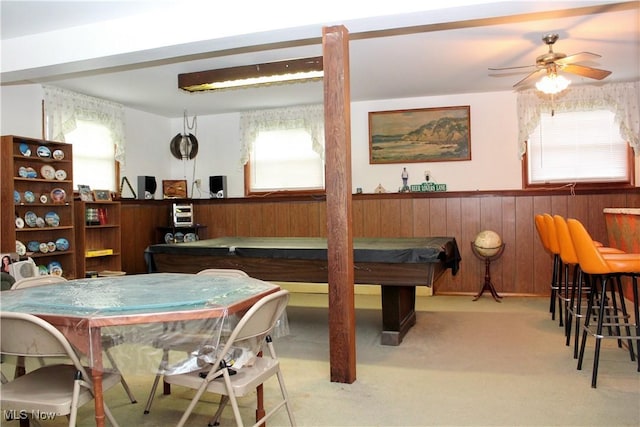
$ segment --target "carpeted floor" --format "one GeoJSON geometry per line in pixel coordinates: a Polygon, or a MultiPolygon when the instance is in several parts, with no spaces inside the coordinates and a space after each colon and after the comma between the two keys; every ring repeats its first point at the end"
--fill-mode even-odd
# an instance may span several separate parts
{"type": "MultiPolygon", "coordinates": [[[[290,334],[275,341],[298,425],[304,426],[640,426],[640,374],[626,351],[617,348],[614,341],[605,341],[601,355],[598,388],[592,390],[590,383],[593,354],[593,339],[589,340],[583,371],[577,371],[571,347],[565,347],[563,331],[548,313],[548,299],[506,297],[498,304],[488,296],[474,302],[467,296],[421,296],[417,298],[417,322],[399,347],[380,346],[381,311],[378,295],[356,295],[357,355],[357,379],[353,384],[331,383],[329,366],[327,294],[292,293],[288,314],[290,334]]],[[[152,377],[127,375],[127,379],[132,386],[139,403],[131,405],[119,385],[106,393],[107,402],[122,426],[162,426],[175,425],[193,392],[175,388],[171,396],[157,396],[150,414],[142,414],[152,377]]],[[[207,394],[188,422],[189,426],[206,426],[218,398],[207,394]]],[[[78,426],[93,426],[93,406],[89,404],[80,410],[78,426]]],[[[251,396],[240,401],[246,421],[252,420],[255,397],[251,396]]],[[[270,396],[278,393],[276,381],[265,385],[265,403],[268,408],[270,396]]],[[[272,426],[287,425],[286,413],[282,411],[268,424],[272,426]]],[[[230,409],[223,415],[223,425],[234,425],[230,409]]],[[[65,426],[64,418],[52,422],[42,422],[43,426],[65,426]]],[[[5,373],[12,367],[6,362],[2,368],[5,373]]]]}

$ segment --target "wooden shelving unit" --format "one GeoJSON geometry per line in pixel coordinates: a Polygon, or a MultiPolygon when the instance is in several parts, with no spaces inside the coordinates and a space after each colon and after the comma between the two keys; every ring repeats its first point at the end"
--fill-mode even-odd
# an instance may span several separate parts
{"type": "Polygon", "coordinates": [[[40,269],[40,275],[53,271],[59,274],[60,268],[64,277],[72,279],[77,277],[75,245],[73,195],[73,177],[72,146],[69,144],[9,135],[1,137],[1,164],[0,173],[2,188],[0,199],[2,207],[0,211],[0,249],[3,253],[18,252],[21,258],[31,257],[40,269]],[[23,244],[27,248],[26,253],[21,253],[17,248],[23,244]]]}
{"type": "Polygon", "coordinates": [[[121,270],[121,206],[119,201],[75,201],[76,226],[77,264],[78,273],[84,276],[89,272],[99,273],[107,271],[112,272],[121,270]],[[92,210],[95,215],[90,215],[92,210]],[[86,215],[89,210],[90,214],[86,215]]]}

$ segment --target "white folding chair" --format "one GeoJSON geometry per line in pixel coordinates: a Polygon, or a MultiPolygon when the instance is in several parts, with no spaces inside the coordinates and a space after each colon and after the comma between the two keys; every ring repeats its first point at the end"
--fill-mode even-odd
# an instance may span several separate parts
{"type": "Polygon", "coordinates": [[[51,275],[39,275],[41,276],[36,276],[24,278],[18,280],[11,286],[11,290],[31,287],[36,286],[40,286],[59,283],[66,282],[65,278],[61,276],[51,275]]]}
{"type": "MultiPolygon", "coordinates": [[[[94,399],[94,393],[90,370],[81,364],[79,356],[61,332],[47,322],[33,315],[24,313],[0,312],[0,326],[1,330],[0,353],[22,357],[42,357],[65,358],[65,364],[52,364],[40,367],[5,383],[0,384],[0,405],[4,414],[19,413],[36,413],[68,416],[70,427],[76,426],[77,408],[94,399]]],[[[104,372],[102,386],[105,391],[116,385],[120,379],[120,374],[113,372],[104,372]]],[[[104,408],[106,418],[115,426],[119,426],[105,403],[104,408]]]]}
{"type": "Polygon", "coordinates": [[[291,426],[296,426],[291,404],[288,396],[280,366],[270,335],[285,309],[289,299],[289,291],[280,290],[263,298],[251,307],[239,321],[221,350],[217,352],[215,359],[208,367],[199,371],[182,374],[166,375],[163,379],[168,383],[197,390],[178,424],[179,427],[184,426],[191,413],[205,391],[223,395],[217,412],[209,425],[216,425],[227,402],[231,403],[237,426],[244,426],[236,399],[252,392],[266,381],[275,376],[279,383],[282,399],[253,425],[257,426],[263,424],[281,408],[285,406],[291,426]],[[251,343],[258,343],[254,354],[261,352],[265,343],[268,353],[257,357],[240,367],[228,364],[227,355],[233,353],[234,349],[246,348],[251,343]]]}
{"type": "Polygon", "coordinates": [[[241,277],[249,277],[247,273],[241,270],[235,269],[230,269],[208,268],[210,269],[205,269],[198,272],[197,275],[215,275],[220,276],[241,277]]]}
{"type": "MultiPolygon", "coordinates": [[[[49,275],[43,275],[20,279],[12,285],[11,290],[39,286],[51,285],[66,282],[65,278],[61,276],[49,275]]],[[[104,352],[112,367],[114,369],[120,372],[112,355],[110,349],[123,341],[123,339],[121,335],[117,333],[103,333],[102,338],[102,345],[104,352]]],[[[131,403],[138,403],[123,375],[120,375],[120,381],[131,403]]],[[[19,361],[16,367],[16,375],[21,374],[23,371],[24,365],[19,361]]]]}
{"type": "MultiPolygon", "coordinates": [[[[156,348],[161,348],[163,352],[162,360],[155,378],[144,410],[144,414],[148,414],[156,393],[159,382],[162,376],[161,372],[169,364],[169,352],[176,351],[189,353],[201,342],[210,336],[206,336],[180,333],[179,324],[172,323],[165,333],[155,339],[152,345],[156,348]]],[[[235,269],[226,269],[210,268],[199,271],[196,275],[209,275],[233,277],[248,277],[248,274],[243,271],[235,269]]],[[[171,392],[169,384],[163,382],[163,394],[168,396],[171,392]]]]}

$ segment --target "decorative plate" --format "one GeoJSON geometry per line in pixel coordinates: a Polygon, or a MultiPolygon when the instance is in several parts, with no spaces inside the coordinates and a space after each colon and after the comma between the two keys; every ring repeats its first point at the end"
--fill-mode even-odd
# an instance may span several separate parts
{"type": "Polygon", "coordinates": [[[69,243],[67,239],[63,238],[58,238],[55,243],[57,250],[61,251],[65,251],[68,250],[69,246],[69,243]]]}
{"type": "Polygon", "coordinates": [[[60,160],[64,159],[64,153],[62,150],[58,149],[55,149],[52,154],[54,159],[56,160],[60,160]]]}
{"type": "Polygon", "coordinates": [[[51,191],[51,199],[53,203],[61,203],[65,201],[66,197],[66,192],[61,188],[56,188],[51,191]]]}
{"type": "Polygon", "coordinates": [[[45,222],[50,226],[55,227],[59,226],[60,219],[57,213],[52,211],[49,212],[45,214],[45,222]]]}
{"type": "Polygon", "coordinates": [[[18,171],[19,176],[23,178],[27,178],[28,177],[27,172],[27,168],[23,166],[21,166],[18,171]]]}
{"type": "Polygon", "coordinates": [[[41,174],[44,179],[52,180],[56,178],[56,170],[50,165],[43,165],[40,170],[41,174]]]}
{"type": "Polygon", "coordinates": [[[65,180],[67,176],[67,172],[61,169],[60,169],[55,171],[55,178],[58,180],[65,180]]]}
{"type": "Polygon", "coordinates": [[[185,241],[184,238],[184,234],[181,232],[177,232],[174,237],[175,237],[176,242],[177,242],[181,243],[185,241]]]}
{"type": "Polygon", "coordinates": [[[48,269],[50,274],[58,276],[61,276],[63,272],[60,262],[55,261],[48,263],[48,269]]]}
{"type": "Polygon", "coordinates": [[[21,242],[17,240],[16,241],[16,253],[17,251],[18,255],[23,256],[26,254],[26,246],[21,242]]]}
{"type": "Polygon", "coordinates": [[[55,242],[49,241],[51,242],[47,242],[47,247],[49,252],[53,252],[57,249],[56,246],[55,242]]]}
{"type": "Polygon", "coordinates": [[[41,203],[45,204],[49,202],[49,195],[45,193],[44,193],[40,195],[39,199],[41,203]]]}
{"type": "Polygon", "coordinates": [[[45,225],[45,220],[41,217],[37,217],[36,220],[36,226],[39,228],[43,228],[45,225]]]}
{"type": "Polygon", "coordinates": [[[169,244],[174,242],[174,237],[172,233],[166,233],[164,237],[164,239],[165,243],[169,244]]]}
{"type": "Polygon", "coordinates": [[[27,167],[26,170],[26,178],[37,178],[37,173],[34,168],[30,167],[27,167]]]}
{"type": "Polygon", "coordinates": [[[16,190],[14,190],[14,203],[19,204],[21,201],[21,197],[20,193],[16,190]]]}
{"type": "Polygon", "coordinates": [[[24,196],[24,198],[27,203],[31,203],[35,202],[35,196],[33,192],[31,191],[25,191],[24,196]]]}
{"type": "Polygon", "coordinates": [[[19,147],[20,152],[23,156],[27,157],[31,156],[31,151],[29,147],[26,143],[21,143],[19,147]]]}
{"type": "Polygon", "coordinates": [[[39,249],[41,253],[47,253],[49,251],[48,246],[46,242],[44,242],[39,244],[39,249]]]}
{"type": "Polygon", "coordinates": [[[33,252],[38,252],[40,248],[40,242],[36,241],[30,241],[27,243],[27,247],[28,251],[33,252]]]}
{"type": "Polygon", "coordinates": [[[37,149],[37,156],[43,158],[51,158],[51,152],[49,148],[45,146],[39,146],[37,149]]]}
{"type": "Polygon", "coordinates": [[[184,235],[184,242],[193,242],[199,239],[195,233],[188,233],[184,235]]]}
{"type": "Polygon", "coordinates": [[[25,223],[30,227],[35,227],[36,225],[37,216],[35,213],[31,211],[27,211],[25,214],[25,223]]]}
{"type": "Polygon", "coordinates": [[[38,265],[38,270],[40,275],[47,275],[50,273],[45,265],[38,265]]]}
{"type": "Polygon", "coordinates": [[[25,224],[24,220],[20,217],[17,217],[15,220],[15,224],[18,229],[22,229],[23,228],[25,224]]]}

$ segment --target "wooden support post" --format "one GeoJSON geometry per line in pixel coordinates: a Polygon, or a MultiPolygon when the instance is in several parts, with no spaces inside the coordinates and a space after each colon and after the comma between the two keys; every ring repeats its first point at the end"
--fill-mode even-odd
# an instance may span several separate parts
{"type": "Polygon", "coordinates": [[[348,49],[349,37],[346,28],[342,26],[323,27],[325,145],[328,264],[330,365],[330,377],[332,382],[353,383],[356,377],[355,314],[354,303],[354,282],[351,175],[349,50],[348,49]]]}

